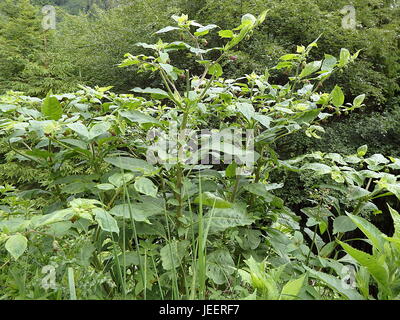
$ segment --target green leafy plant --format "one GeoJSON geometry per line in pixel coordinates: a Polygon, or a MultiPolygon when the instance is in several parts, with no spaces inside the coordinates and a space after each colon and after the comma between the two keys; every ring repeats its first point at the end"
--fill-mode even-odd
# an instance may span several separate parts
{"type": "MultiPolygon", "coordinates": [[[[133,88],[134,95],[110,93],[111,87],[80,87],[79,92],[55,95],[50,91],[44,99],[29,97],[15,91],[0,97],[1,139],[7,144],[6,165],[23,163],[26,168],[35,168],[46,174],[46,178],[34,181],[32,185],[5,186],[1,189],[0,226],[2,247],[1,262],[11,268],[39,256],[34,265],[28,268],[29,283],[24,282],[15,270],[15,289],[7,291],[7,296],[62,299],[94,298],[99,299],[209,299],[217,297],[267,299],[312,299],[335,298],[360,299],[369,297],[353,288],[342,288],[339,276],[346,262],[338,261],[338,243],[346,245],[344,236],[355,229],[360,215],[379,212],[371,201],[386,196],[398,195],[398,159],[376,154],[366,158],[367,148],[363,145],[354,156],[317,152],[286,160],[280,159],[277,141],[296,132],[317,139],[324,130],[321,123],[329,117],[363,107],[365,95],[358,95],[351,104],[345,104],[343,89],[337,86],[327,92],[322,91],[323,84],[334,74],[352,64],[359,54],[341,48],[339,58],[329,55],[315,61],[311,57],[312,50],[318,46],[318,39],[307,46],[298,46],[295,53],[283,55],[277,65],[261,74],[252,73],[236,79],[224,78],[223,60],[232,59],[234,48],[247,39],[266,19],[267,11],[258,16],[244,15],[238,28],[224,30],[213,24],[202,25],[185,15],[172,17],[176,24],[155,32],[159,37],[177,32],[180,40],[171,42],[160,40],[154,44],[138,43],[147,53],[138,55],[126,54],[119,67],[137,67],[137,71],[160,76],[162,87],[133,88]],[[298,216],[276,194],[278,190],[290,187],[270,179],[273,174],[282,171],[298,173],[311,173],[328,179],[309,198],[311,205],[300,209],[308,219],[304,228],[298,216]],[[57,285],[33,289],[40,280],[38,273],[44,266],[53,266],[57,285]],[[250,135],[241,139],[225,138],[222,144],[208,141],[209,132],[221,134],[228,130],[247,131],[250,135]],[[196,70],[184,70],[171,62],[183,52],[189,52],[197,65],[196,70]],[[194,137],[193,132],[208,131],[200,138],[209,142],[197,149],[189,147],[194,137]],[[213,31],[225,42],[223,46],[209,47],[206,38],[213,31]],[[273,72],[284,72],[285,84],[276,84],[269,75],[273,72]],[[350,196],[345,201],[334,192],[350,196]],[[247,161],[250,154],[254,161],[247,161]]],[[[397,294],[394,287],[383,294],[391,298],[397,294]]]]}

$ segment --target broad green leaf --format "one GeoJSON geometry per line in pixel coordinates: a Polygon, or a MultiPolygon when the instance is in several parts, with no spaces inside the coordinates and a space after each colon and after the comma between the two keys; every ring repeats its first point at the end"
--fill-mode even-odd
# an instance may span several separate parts
{"type": "Polygon", "coordinates": [[[400,239],[400,214],[395,210],[388,205],[391,216],[392,217],[395,231],[393,237],[399,239],[400,239]]]}
{"type": "Polygon", "coordinates": [[[364,297],[357,292],[357,290],[353,289],[345,288],[341,280],[331,275],[305,267],[305,269],[309,272],[312,277],[320,280],[327,284],[330,288],[337,292],[342,296],[350,300],[364,300],[364,297]]]}
{"type": "Polygon", "coordinates": [[[226,177],[231,178],[236,176],[236,172],[237,166],[236,162],[231,162],[233,163],[229,164],[225,171],[226,177]]]}
{"type": "Polygon", "coordinates": [[[364,94],[358,96],[354,99],[353,104],[353,108],[357,108],[361,107],[363,102],[365,99],[366,95],[364,94]]]}
{"type": "Polygon", "coordinates": [[[73,209],[69,208],[67,209],[59,210],[43,216],[35,222],[37,226],[42,226],[51,224],[70,220],[74,215],[74,213],[73,209]]]}
{"type": "Polygon", "coordinates": [[[357,156],[360,157],[364,157],[366,154],[368,150],[368,146],[366,145],[362,145],[364,146],[360,146],[357,150],[357,156]]]}
{"type": "Polygon", "coordinates": [[[268,116],[256,113],[253,115],[253,119],[257,120],[259,122],[264,126],[267,128],[269,128],[272,120],[273,119],[268,116]]]}
{"type": "Polygon", "coordinates": [[[80,135],[88,140],[90,139],[90,136],[89,131],[87,127],[81,123],[71,123],[73,124],[69,124],[66,126],[80,135]]]}
{"type": "Polygon", "coordinates": [[[131,121],[134,122],[141,124],[147,123],[159,125],[161,124],[158,120],[150,116],[139,111],[133,110],[128,110],[130,111],[123,110],[125,111],[119,111],[119,113],[122,117],[126,118],[131,121]]]}
{"type": "Polygon", "coordinates": [[[349,217],[345,216],[339,216],[335,218],[333,225],[334,228],[333,233],[343,233],[355,230],[357,227],[352,221],[349,217]]]}
{"type": "Polygon", "coordinates": [[[209,25],[198,28],[194,34],[194,35],[198,37],[208,34],[209,30],[211,30],[218,27],[217,25],[213,24],[209,24],[209,25]]]}
{"type": "Polygon", "coordinates": [[[330,159],[337,163],[344,165],[347,165],[347,163],[346,163],[341,155],[337,153],[329,153],[325,155],[324,158],[330,159]]]}
{"type": "Polygon", "coordinates": [[[252,104],[248,103],[237,103],[236,106],[239,112],[249,121],[253,118],[255,114],[255,110],[252,104]]]}
{"type": "Polygon", "coordinates": [[[271,202],[274,200],[275,196],[269,192],[268,191],[266,185],[265,185],[261,183],[253,183],[244,186],[244,189],[260,197],[263,197],[266,202],[271,202]]]}
{"type": "Polygon", "coordinates": [[[227,51],[230,50],[243,40],[249,32],[253,29],[253,25],[249,24],[245,24],[247,25],[242,25],[241,29],[239,34],[235,34],[233,38],[228,42],[224,48],[226,52],[227,51]]]}
{"type": "Polygon", "coordinates": [[[254,250],[260,245],[261,241],[262,233],[260,232],[262,231],[245,228],[243,228],[235,238],[239,245],[243,250],[254,250]]]}
{"type": "Polygon", "coordinates": [[[138,253],[135,251],[127,251],[129,252],[125,252],[125,256],[121,253],[118,257],[119,262],[121,266],[123,265],[127,266],[136,265],[140,265],[140,259],[138,253]]]}
{"type": "Polygon", "coordinates": [[[99,200],[93,199],[78,198],[69,202],[71,208],[82,208],[86,210],[90,210],[96,207],[96,205],[100,205],[101,207],[102,203],[99,200]]]}
{"type": "Polygon", "coordinates": [[[50,235],[54,236],[55,237],[61,237],[65,236],[68,232],[73,226],[73,223],[70,221],[63,221],[61,222],[57,222],[49,226],[46,232],[50,235]]]}
{"type": "Polygon", "coordinates": [[[396,245],[398,251],[400,251],[400,238],[398,237],[392,237],[384,236],[384,239],[396,245]]]}
{"type": "Polygon", "coordinates": [[[101,229],[107,232],[112,232],[119,233],[119,228],[117,222],[106,210],[100,208],[96,208],[92,210],[95,215],[95,219],[98,223],[101,229]]]}
{"type": "Polygon", "coordinates": [[[152,165],[143,160],[134,158],[126,157],[108,157],[110,158],[105,158],[104,161],[122,169],[131,171],[136,172],[141,172],[147,175],[150,174],[154,173],[156,170],[152,165]]]}
{"type": "Polygon", "coordinates": [[[295,120],[296,122],[300,124],[304,123],[308,124],[315,120],[321,112],[321,109],[317,108],[319,109],[316,109],[308,110],[300,114],[295,120]]]}
{"type": "Polygon", "coordinates": [[[249,225],[255,221],[250,217],[249,217],[244,206],[236,204],[232,208],[220,209],[217,208],[209,210],[203,219],[204,221],[205,227],[210,226],[210,233],[216,232],[220,232],[233,227],[249,225]]]}
{"type": "Polygon", "coordinates": [[[149,214],[141,208],[137,206],[137,204],[122,204],[114,207],[110,210],[110,214],[111,214],[118,217],[123,217],[126,219],[130,219],[132,218],[136,221],[150,223],[148,219],[149,214]]]}
{"type": "Polygon", "coordinates": [[[215,76],[216,78],[220,77],[223,73],[223,71],[222,66],[218,63],[213,64],[210,68],[209,67],[208,73],[215,76]]]}
{"type": "Polygon", "coordinates": [[[328,209],[323,206],[318,206],[316,207],[306,207],[301,209],[302,212],[306,214],[309,218],[306,225],[309,227],[313,226],[317,224],[319,225],[320,231],[322,235],[326,230],[328,226],[328,217],[333,215],[332,214],[328,209]]]}
{"type": "Polygon", "coordinates": [[[333,251],[336,247],[336,242],[334,241],[332,241],[323,246],[319,252],[319,255],[324,258],[327,257],[329,257],[333,251]]]}
{"type": "Polygon", "coordinates": [[[369,272],[379,284],[381,284],[383,288],[387,288],[389,284],[388,272],[379,260],[373,256],[352,247],[344,242],[338,241],[338,242],[349,255],[353,257],[356,261],[366,268],[369,272]]]}
{"type": "Polygon", "coordinates": [[[95,124],[89,131],[89,140],[92,140],[101,135],[105,133],[110,129],[111,125],[110,123],[106,122],[102,122],[95,124]]]}
{"type": "Polygon", "coordinates": [[[160,63],[161,68],[166,72],[168,76],[170,76],[173,80],[177,80],[177,76],[178,77],[175,71],[174,72],[174,67],[172,65],[163,63],[160,63]]]}
{"type": "Polygon", "coordinates": [[[319,70],[322,64],[322,61],[313,61],[313,62],[306,64],[306,65],[303,69],[299,76],[301,78],[302,78],[306,77],[319,70]]]}
{"type": "Polygon", "coordinates": [[[320,163],[307,163],[301,167],[301,170],[312,170],[316,172],[317,174],[322,175],[331,173],[332,169],[328,166],[324,164],[320,163]]]}
{"type": "Polygon", "coordinates": [[[243,25],[253,25],[255,24],[257,20],[254,15],[248,13],[248,14],[243,15],[241,19],[242,26],[243,25]]]}
{"type": "Polygon", "coordinates": [[[367,197],[367,196],[371,194],[369,191],[363,188],[356,186],[352,186],[354,187],[350,187],[348,191],[348,199],[351,200],[356,200],[367,197]]]}
{"type": "Polygon", "coordinates": [[[390,162],[389,160],[385,158],[382,154],[373,154],[372,156],[366,159],[366,161],[369,165],[386,164],[390,162]]]}
{"type": "Polygon", "coordinates": [[[151,49],[155,50],[157,49],[157,45],[155,44],[149,44],[145,43],[139,42],[134,44],[136,45],[134,46],[139,46],[147,49],[151,49]]]}
{"type": "Polygon", "coordinates": [[[116,173],[114,174],[108,178],[108,181],[118,188],[124,185],[125,184],[127,184],[135,177],[134,174],[130,173],[116,173]]]}
{"type": "MultiPolygon", "coordinates": [[[[3,233],[9,234],[19,232],[24,232],[28,228],[31,223],[31,221],[23,219],[22,217],[10,217],[6,219],[0,219],[0,232],[5,232],[3,233]]],[[[10,211],[8,207],[2,206],[0,204],[0,210],[6,211],[10,213],[12,212],[10,211]]],[[[33,219],[38,219],[37,216],[33,219]]]]}
{"type": "Polygon", "coordinates": [[[222,30],[218,32],[218,35],[222,38],[231,38],[235,35],[234,34],[232,30],[222,30]]]}
{"type": "Polygon", "coordinates": [[[92,182],[86,183],[78,182],[68,183],[65,187],[62,188],[62,192],[65,193],[72,194],[76,194],[84,192],[92,189],[95,185],[95,183],[90,183],[92,182]]]}
{"type": "Polygon", "coordinates": [[[345,156],[344,160],[348,163],[354,164],[362,162],[360,161],[362,160],[358,157],[354,155],[349,155],[351,156],[345,156]]]}
{"type": "Polygon", "coordinates": [[[348,216],[367,237],[378,250],[382,253],[383,253],[384,247],[384,242],[383,233],[377,228],[372,224],[364,218],[347,213],[348,216]]]}
{"type": "Polygon", "coordinates": [[[400,183],[392,184],[391,185],[390,183],[386,185],[386,189],[391,192],[400,200],[400,183]]]}
{"type": "Polygon", "coordinates": [[[27,248],[27,238],[24,236],[20,234],[15,234],[17,235],[13,235],[6,241],[5,246],[6,250],[10,253],[12,257],[16,260],[24,253],[27,248]]]}
{"type": "MultiPolygon", "coordinates": [[[[64,143],[66,143],[73,146],[78,148],[82,150],[86,150],[88,145],[87,143],[81,140],[73,139],[61,139],[60,141],[64,143]]],[[[90,152],[89,153],[90,155],[90,152]]]]}
{"type": "Polygon", "coordinates": [[[191,52],[196,54],[197,55],[204,54],[208,52],[208,50],[212,50],[210,49],[206,50],[194,47],[190,47],[189,50],[191,52]]]}
{"type": "Polygon", "coordinates": [[[170,57],[168,53],[166,52],[160,52],[159,54],[159,58],[161,63],[167,63],[170,59],[170,57]]]}
{"type": "Polygon", "coordinates": [[[115,189],[114,185],[106,183],[102,184],[100,184],[96,185],[97,188],[104,191],[107,191],[115,189]]]}
{"type": "Polygon", "coordinates": [[[358,58],[359,54],[362,50],[361,48],[360,50],[358,50],[355,54],[351,56],[351,59],[354,60],[358,58]]]}
{"type": "Polygon", "coordinates": [[[52,97],[48,96],[44,99],[41,109],[42,114],[47,118],[53,120],[59,120],[62,116],[63,111],[60,103],[56,97],[52,97]]]}
{"type": "Polygon", "coordinates": [[[267,14],[269,11],[269,9],[265,10],[257,17],[257,19],[256,24],[258,25],[264,22],[266,18],[267,14]]]}
{"type": "Polygon", "coordinates": [[[244,262],[248,265],[249,272],[242,270],[238,270],[243,280],[251,285],[257,289],[260,293],[262,299],[273,300],[279,299],[280,291],[277,284],[279,280],[280,275],[285,267],[283,266],[274,269],[270,269],[268,273],[266,273],[266,261],[258,262],[252,256],[244,262]]]}
{"type": "Polygon", "coordinates": [[[324,71],[332,71],[336,65],[337,64],[337,60],[336,57],[333,56],[328,54],[325,54],[325,58],[322,64],[321,70],[324,71]]]}
{"type": "Polygon", "coordinates": [[[46,159],[52,156],[54,154],[45,150],[37,149],[33,149],[25,152],[27,155],[39,158],[46,159]]]}
{"type": "Polygon", "coordinates": [[[273,68],[278,70],[286,68],[291,68],[294,64],[293,62],[289,61],[282,61],[280,62],[273,68]]]}
{"type": "Polygon", "coordinates": [[[171,26],[166,26],[168,27],[165,27],[161,29],[154,33],[159,34],[164,33],[175,30],[180,30],[180,28],[171,26]]]}
{"type": "Polygon", "coordinates": [[[345,48],[342,48],[340,52],[340,58],[338,66],[340,67],[340,68],[345,66],[346,65],[347,65],[350,60],[351,55],[350,54],[349,50],[345,48]]]}
{"type": "Polygon", "coordinates": [[[180,41],[176,41],[169,43],[165,48],[166,50],[164,51],[174,51],[187,49],[191,47],[191,46],[184,42],[180,41]]]}
{"type": "Polygon", "coordinates": [[[0,111],[6,113],[6,112],[15,111],[18,107],[18,106],[10,104],[0,104],[0,111]]]}
{"type": "Polygon", "coordinates": [[[189,246],[190,242],[186,240],[179,241],[173,240],[165,245],[160,251],[160,254],[163,268],[168,271],[175,269],[180,266],[182,260],[185,255],[187,247],[189,246]]]}
{"type": "Polygon", "coordinates": [[[110,210],[110,214],[111,214],[117,217],[123,217],[126,219],[131,219],[131,217],[136,221],[141,222],[150,223],[148,218],[155,215],[164,214],[164,208],[155,202],[155,199],[150,198],[146,201],[142,202],[132,202],[129,207],[129,204],[123,204],[117,205],[110,210]]]}
{"type": "Polygon", "coordinates": [[[287,54],[285,55],[280,57],[279,59],[285,61],[295,60],[299,59],[300,55],[298,54],[287,54]]]}
{"type": "Polygon", "coordinates": [[[332,104],[337,107],[341,107],[343,104],[345,100],[344,94],[342,90],[339,86],[336,85],[334,89],[332,90],[331,95],[332,104]]]}
{"type": "Polygon", "coordinates": [[[156,98],[161,98],[159,99],[168,98],[169,96],[169,94],[165,91],[161,89],[155,88],[150,88],[148,87],[144,89],[136,87],[137,88],[132,89],[133,92],[148,94],[150,94],[156,98]]]}
{"type": "Polygon", "coordinates": [[[289,282],[285,284],[281,292],[280,299],[281,300],[292,300],[298,298],[298,296],[303,286],[304,281],[306,277],[306,273],[304,275],[297,279],[289,281],[289,282]]]}
{"type": "Polygon", "coordinates": [[[231,208],[233,205],[229,202],[221,198],[210,192],[205,192],[195,198],[194,203],[198,204],[202,202],[202,205],[207,206],[218,208],[231,208]]]}
{"type": "Polygon", "coordinates": [[[135,181],[134,186],[136,190],[137,191],[141,193],[155,198],[157,195],[158,189],[151,180],[145,177],[140,177],[135,181]]]}
{"type": "Polygon", "coordinates": [[[234,273],[235,269],[235,264],[228,250],[224,249],[220,249],[208,254],[207,255],[207,264],[206,275],[211,279],[218,285],[221,285],[229,281],[229,276],[234,273]]]}
{"type": "Polygon", "coordinates": [[[304,53],[305,51],[305,47],[303,46],[297,46],[296,52],[299,53],[304,53]]]}
{"type": "Polygon", "coordinates": [[[269,190],[267,191],[273,190],[280,189],[284,187],[284,183],[269,183],[265,185],[266,190],[269,190]]]}

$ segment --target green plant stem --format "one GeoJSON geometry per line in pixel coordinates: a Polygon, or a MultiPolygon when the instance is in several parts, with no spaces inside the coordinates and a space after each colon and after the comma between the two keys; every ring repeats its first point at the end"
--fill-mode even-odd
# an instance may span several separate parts
{"type": "Polygon", "coordinates": [[[200,95],[198,99],[198,101],[201,101],[204,97],[211,86],[211,85],[215,78],[215,74],[213,74],[209,81],[207,83],[204,89],[200,95]]]}
{"type": "MultiPolygon", "coordinates": [[[[206,67],[201,77],[200,78],[198,86],[197,85],[196,90],[198,89],[201,84],[204,80],[208,73],[208,71],[210,68],[211,67],[218,63],[219,63],[226,54],[226,52],[224,52],[218,59],[213,62],[212,62],[210,66],[206,67]]],[[[202,99],[198,99],[199,102],[202,99]]]]}
{"type": "Polygon", "coordinates": [[[309,251],[306,261],[306,265],[309,266],[309,261],[313,247],[314,247],[316,238],[317,230],[317,224],[314,228],[313,238],[312,241],[309,251]]]}
{"type": "MultiPolygon", "coordinates": [[[[168,77],[162,69],[160,69],[160,73],[165,86],[166,86],[167,90],[169,94],[170,99],[178,106],[180,107],[183,105],[179,101],[175,99],[174,94],[171,89],[168,81],[168,77]]],[[[177,90],[176,92],[178,92],[177,90]]]]}
{"type": "Polygon", "coordinates": [[[43,165],[43,163],[32,157],[26,155],[16,149],[12,147],[11,143],[9,141],[9,146],[11,150],[24,157],[32,161],[40,164],[43,165]]]}
{"type": "Polygon", "coordinates": [[[121,192],[121,188],[118,188],[115,193],[114,195],[110,201],[107,206],[107,210],[111,209],[112,206],[117,198],[121,192]]]}
{"type": "Polygon", "coordinates": [[[240,176],[236,174],[235,182],[234,185],[231,198],[231,202],[235,202],[236,196],[238,190],[240,178],[240,176]]]}
{"type": "MultiPolygon", "coordinates": [[[[198,258],[198,265],[197,272],[198,270],[199,288],[199,299],[204,301],[205,297],[205,291],[206,273],[205,275],[206,263],[205,244],[204,235],[203,212],[203,208],[202,197],[200,197],[199,209],[198,218],[198,250],[197,254],[198,258]]],[[[200,174],[199,176],[199,191],[201,195],[201,191],[202,193],[201,187],[200,174]]]]}
{"type": "MultiPolygon", "coordinates": [[[[127,201],[128,205],[131,224],[131,225],[133,232],[133,237],[136,244],[135,249],[136,247],[136,252],[138,256],[139,260],[139,264],[141,276],[143,283],[144,286],[146,277],[145,274],[146,271],[143,266],[141,257],[140,256],[139,246],[139,242],[137,234],[136,226],[133,215],[131,203],[129,194],[128,192],[126,183],[124,181],[124,194],[125,198],[127,201]]],[[[144,295],[144,299],[146,300],[147,298],[147,294],[145,290],[144,295]]]]}

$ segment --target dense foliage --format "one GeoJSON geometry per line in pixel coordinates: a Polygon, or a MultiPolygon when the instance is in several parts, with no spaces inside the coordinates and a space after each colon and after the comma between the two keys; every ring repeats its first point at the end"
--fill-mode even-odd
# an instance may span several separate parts
{"type": "MultiPolygon", "coordinates": [[[[357,30],[346,30],[341,28],[342,8],[349,3],[342,1],[308,0],[304,1],[290,0],[271,1],[247,0],[235,1],[177,0],[171,1],[147,0],[143,1],[75,0],[50,1],[30,0],[36,8],[8,10],[13,6],[28,7],[29,0],[7,1],[1,11],[0,19],[6,15],[10,18],[1,22],[2,29],[23,30],[24,35],[5,35],[2,44],[6,41],[14,44],[0,46],[0,66],[6,66],[0,74],[0,94],[11,89],[42,97],[51,89],[55,94],[77,90],[79,84],[104,87],[113,86],[113,92],[124,93],[137,86],[160,86],[160,79],[151,75],[135,74],[130,68],[122,69],[117,67],[122,55],[133,50],[147,55],[146,48],[135,48],[136,42],[156,42],[159,36],[153,33],[169,23],[171,15],[187,12],[195,19],[216,24],[225,29],[233,28],[237,19],[247,12],[256,14],[268,8],[268,19],[261,27],[254,31],[250,39],[236,47],[232,52],[234,59],[228,60],[223,65],[226,76],[235,78],[254,71],[262,73],[266,67],[273,67],[284,53],[294,51],[297,45],[306,45],[320,36],[319,45],[311,54],[316,59],[324,54],[336,55],[340,48],[347,48],[353,52],[361,50],[358,60],[343,72],[336,74],[324,84],[331,90],[337,83],[345,93],[346,102],[350,102],[361,92],[366,94],[366,106],[356,117],[360,128],[368,127],[377,113],[382,114],[382,126],[391,127],[391,117],[399,112],[398,92],[399,72],[399,7],[395,0],[368,0],[352,1],[356,9],[357,30]],[[39,4],[57,4],[57,30],[45,33],[38,29],[39,20],[30,22],[34,28],[26,26],[28,20],[20,16],[25,12],[41,17],[39,4]],[[17,51],[14,58],[15,64],[11,64],[7,53],[17,51]],[[12,67],[12,74],[5,71],[12,67]],[[25,20],[21,25],[17,19],[25,20]]],[[[329,120],[322,138],[323,151],[330,150],[331,141],[339,141],[334,150],[342,152],[354,151],[358,148],[360,139],[381,147],[377,152],[396,154],[397,147],[392,148],[381,146],[381,136],[372,131],[368,133],[354,132],[352,123],[347,117],[339,116],[329,120]],[[336,130],[336,122],[342,130],[336,130]]],[[[315,142],[305,141],[300,135],[287,139],[295,154],[302,155],[305,147],[315,142]]],[[[179,57],[180,68],[201,72],[191,58],[192,52],[179,57]]],[[[208,40],[210,47],[222,45],[219,37],[212,36],[208,40]]],[[[272,71],[271,77],[283,85],[286,77],[272,71]]],[[[307,147],[307,152],[313,150],[307,147]]]]}
{"type": "MultiPolygon", "coordinates": [[[[323,299],[400,299],[400,195],[398,137],[399,110],[397,105],[399,48],[397,44],[398,10],[383,1],[371,1],[361,16],[359,31],[337,31],[342,2],[274,0],[267,11],[261,1],[218,1],[195,1],[166,3],[156,0],[108,3],[104,10],[95,6],[82,7],[79,16],[63,12],[56,30],[43,33],[38,26],[37,8],[25,0],[10,1],[1,8],[0,65],[5,67],[0,79],[0,203],[0,290],[2,299],[323,299]],[[182,8],[197,18],[180,14],[182,8]]],[[[64,3],[54,3],[76,13],[64,3]]]]}

